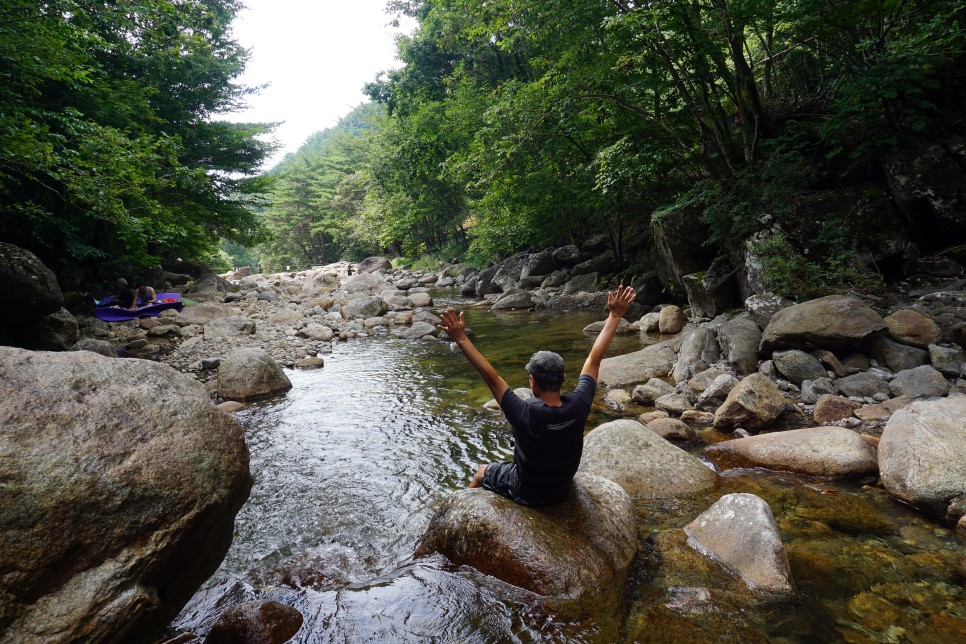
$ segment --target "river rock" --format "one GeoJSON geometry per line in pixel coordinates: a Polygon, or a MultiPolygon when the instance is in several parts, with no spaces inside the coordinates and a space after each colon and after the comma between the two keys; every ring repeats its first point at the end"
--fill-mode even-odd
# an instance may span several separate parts
{"type": "Polygon", "coordinates": [[[631,396],[625,389],[614,389],[607,392],[604,397],[604,402],[610,407],[622,412],[631,401],[631,396]]]}
{"type": "Polygon", "coordinates": [[[316,323],[311,323],[299,330],[298,335],[305,338],[316,341],[325,342],[331,341],[334,335],[333,329],[327,326],[316,323]]]}
{"type": "Polygon", "coordinates": [[[700,552],[714,559],[740,578],[752,589],[783,596],[792,595],[794,591],[788,558],[778,527],[768,504],[757,496],[745,493],[725,495],[684,529],[690,545],[700,552]]]}
{"type": "Polygon", "coordinates": [[[376,296],[368,296],[364,297],[359,297],[348,300],[344,305],[340,307],[340,311],[344,319],[364,319],[374,317],[381,316],[388,311],[388,306],[383,298],[376,296]]]}
{"type": "Polygon", "coordinates": [[[579,248],[575,245],[568,245],[554,250],[552,254],[554,261],[559,264],[565,266],[573,266],[579,263],[585,259],[579,248]]]}
{"type": "Polygon", "coordinates": [[[760,328],[765,328],[777,312],[795,304],[792,300],[770,293],[762,293],[750,296],[745,301],[745,308],[760,328]]]}
{"type": "Polygon", "coordinates": [[[56,312],[64,305],[63,296],[54,273],[48,268],[32,253],[22,248],[0,241],[0,281],[3,285],[5,305],[0,312],[0,326],[10,327],[34,321],[56,312]]]}
{"type": "Polygon", "coordinates": [[[234,516],[245,501],[252,484],[243,430],[231,417],[215,408],[199,381],[153,361],[110,359],[90,352],[42,353],[0,347],[0,477],[4,489],[0,512],[0,597],[0,631],[7,642],[154,641],[197,589],[218,568],[232,540],[234,516]]]}
{"type": "Polygon", "coordinates": [[[836,388],[831,379],[824,377],[813,380],[806,380],[801,383],[801,390],[799,398],[801,402],[807,405],[811,405],[816,404],[822,395],[836,393],[836,388]]]}
{"type": "Polygon", "coordinates": [[[788,350],[786,351],[777,351],[772,354],[772,359],[778,371],[790,381],[800,386],[804,380],[814,380],[827,377],[827,372],[819,360],[813,356],[800,350],[788,350]]]}
{"type": "Polygon", "coordinates": [[[179,317],[179,324],[186,326],[190,324],[206,325],[216,318],[219,318],[232,316],[232,310],[222,304],[212,303],[199,303],[199,304],[188,306],[184,308],[179,317]]]}
{"type": "Polygon", "coordinates": [[[660,397],[653,402],[656,409],[667,412],[671,414],[679,416],[684,412],[693,409],[693,406],[688,398],[682,394],[674,392],[660,397]]]}
{"type": "Polygon", "coordinates": [[[37,350],[66,351],[79,340],[79,324],[72,314],[65,309],[61,308],[57,311],[32,322],[19,326],[16,332],[19,342],[23,347],[37,350]]]}
{"type": "Polygon", "coordinates": [[[598,278],[598,273],[579,274],[574,277],[563,286],[563,295],[569,295],[581,292],[595,292],[598,278]]]}
{"type": "Polygon", "coordinates": [[[865,338],[878,331],[885,329],[886,325],[877,313],[857,298],[851,296],[833,295],[809,301],[782,309],[775,314],[763,332],[760,351],[766,353],[785,348],[830,349],[844,349],[858,347],[865,338]]]}
{"type": "Polygon", "coordinates": [[[652,218],[651,222],[654,239],[653,246],[654,250],[653,257],[655,269],[662,283],[665,287],[678,292],[685,292],[682,276],[706,270],[716,255],[716,249],[705,243],[710,233],[709,227],[702,219],[700,208],[686,207],[665,212],[652,218]]]}
{"type": "Polygon", "coordinates": [[[204,326],[204,333],[205,337],[211,340],[230,339],[254,334],[256,330],[256,322],[250,318],[246,317],[220,317],[214,319],[204,326]]]}
{"type": "Polygon", "coordinates": [[[545,276],[550,274],[555,270],[556,266],[554,259],[554,255],[548,251],[544,251],[530,254],[526,259],[520,274],[521,280],[531,276],[545,276]]]}
{"type": "Polygon", "coordinates": [[[730,259],[723,256],[718,256],[705,271],[684,275],[681,279],[684,286],[692,316],[703,318],[713,318],[736,306],[739,302],[738,285],[730,259]]]}
{"type": "Polygon", "coordinates": [[[512,289],[497,299],[492,308],[495,310],[525,310],[534,308],[535,302],[532,293],[524,290],[512,289]]]}
{"type": "Polygon", "coordinates": [[[944,396],[949,393],[951,385],[942,374],[931,366],[926,365],[902,371],[889,384],[889,388],[894,396],[907,396],[911,398],[918,398],[934,396],[944,396]]]}
{"type": "Polygon", "coordinates": [[[917,311],[906,309],[902,309],[884,318],[890,336],[898,342],[922,348],[939,341],[942,336],[942,332],[937,324],[930,318],[917,311]]]}
{"type": "Polygon", "coordinates": [[[966,352],[961,347],[957,346],[947,347],[933,344],[928,347],[930,361],[933,367],[945,375],[954,376],[958,376],[962,372],[963,366],[966,362],[966,352]]]}
{"type": "Polygon", "coordinates": [[[491,280],[492,285],[496,287],[501,291],[505,291],[515,287],[519,287],[520,278],[525,262],[525,253],[520,253],[507,258],[498,265],[497,269],[491,280]]]}
{"type": "Polygon", "coordinates": [[[297,609],[273,600],[244,602],[234,606],[221,615],[209,631],[204,640],[205,644],[281,644],[290,640],[302,626],[304,619],[302,614],[297,609]]]}
{"type": "Polygon", "coordinates": [[[438,337],[438,334],[444,332],[439,331],[436,326],[428,322],[420,321],[414,321],[412,325],[407,329],[402,329],[396,332],[399,337],[414,339],[419,339],[428,336],[438,337]]]}
{"type": "Polygon", "coordinates": [[[385,278],[382,273],[359,273],[341,278],[340,285],[341,290],[348,294],[356,294],[361,293],[366,294],[379,293],[391,287],[385,278]]]}
{"type": "Polygon", "coordinates": [[[657,378],[651,378],[647,383],[636,386],[632,392],[632,398],[634,402],[646,405],[652,405],[655,400],[663,396],[674,392],[674,387],[664,380],[657,378]]]}
{"type": "Polygon", "coordinates": [[[730,393],[739,382],[735,377],[730,374],[725,373],[716,377],[699,396],[695,405],[697,409],[711,411],[716,410],[727,398],[730,393]]]}
{"type": "Polygon", "coordinates": [[[218,394],[222,399],[243,401],[284,392],[292,388],[291,382],[277,362],[264,350],[256,348],[243,348],[235,351],[222,361],[218,369],[218,394]]]}
{"type": "Polygon", "coordinates": [[[830,426],[775,432],[721,442],[710,446],[704,450],[704,456],[722,470],[737,467],[758,467],[824,477],[855,477],[875,473],[878,468],[875,449],[857,433],[846,428],[830,426]]]}
{"type": "Polygon", "coordinates": [[[577,474],[567,497],[559,503],[537,509],[526,507],[483,489],[464,489],[450,495],[435,513],[415,553],[418,558],[438,551],[457,565],[465,565],[542,596],[570,600],[591,600],[609,587],[622,585],[638,545],[635,513],[631,499],[619,486],[603,478],[586,474],[577,474]]]}
{"type": "Polygon", "coordinates": [[[776,419],[785,409],[787,403],[775,383],[761,373],[755,373],[745,377],[728,395],[724,403],[715,412],[714,425],[718,430],[729,431],[740,425],[747,429],[757,429],[767,425],[776,419]]]}
{"type": "Polygon", "coordinates": [[[89,351],[106,357],[117,358],[118,354],[114,346],[109,341],[93,338],[81,338],[68,350],[75,351],[89,351]]]}
{"type": "MultiPolygon", "coordinates": [[[[633,335],[637,332],[632,325],[627,320],[622,318],[619,322],[615,334],[619,336],[633,335]]],[[[587,335],[599,335],[607,321],[603,320],[589,324],[583,328],[583,333],[587,335]]]]}
{"type": "Polygon", "coordinates": [[[699,394],[703,392],[719,377],[727,373],[716,368],[709,368],[697,373],[687,381],[687,385],[690,390],[699,394]]]}
{"type": "Polygon", "coordinates": [[[676,439],[681,440],[693,440],[696,436],[696,432],[686,423],[681,420],[670,418],[662,418],[652,420],[645,425],[646,428],[666,440],[676,439]]]}
{"type": "Polygon", "coordinates": [[[714,329],[703,325],[688,332],[682,340],[681,348],[672,371],[672,378],[677,383],[687,381],[697,373],[703,371],[719,360],[721,356],[720,349],[714,329]]]}
{"type": "Polygon", "coordinates": [[[356,266],[358,273],[374,273],[380,270],[386,272],[392,270],[392,264],[390,260],[381,256],[371,256],[373,257],[368,257],[359,262],[356,266]]]}
{"type": "Polygon", "coordinates": [[[706,491],[714,487],[719,479],[718,475],[694,457],[663,439],[635,420],[621,419],[602,424],[586,435],[579,471],[604,477],[614,481],[635,498],[673,498],[689,496],[706,491]]]}
{"type": "Polygon", "coordinates": [[[602,386],[613,387],[624,387],[647,381],[653,378],[663,378],[667,376],[676,362],[677,354],[675,347],[678,343],[674,340],[670,340],[652,345],[639,351],[608,358],[602,360],[599,375],[599,382],[602,386]]]}
{"type": "Polygon", "coordinates": [[[874,335],[867,342],[868,352],[879,364],[887,367],[892,371],[897,372],[929,363],[929,355],[926,350],[916,347],[896,342],[882,335],[874,335]]]}
{"type": "Polygon", "coordinates": [[[955,396],[950,398],[917,401],[895,412],[886,424],[879,446],[878,454],[881,482],[891,494],[914,506],[933,511],[955,511],[954,519],[966,513],[955,509],[966,502],[966,396],[955,396]]]}
{"type": "Polygon", "coordinates": [[[642,334],[653,333],[659,333],[660,311],[652,311],[642,316],[639,321],[638,325],[642,334]]]}
{"type": "Polygon", "coordinates": [[[687,322],[687,318],[679,307],[675,305],[670,305],[661,309],[659,321],[659,332],[663,334],[673,335],[679,333],[683,328],[687,322]]]}
{"type": "Polygon", "coordinates": [[[843,395],[849,397],[870,398],[880,393],[888,394],[890,390],[887,382],[881,378],[869,372],[861,372],[859,373],[836,380],[835,384],[839,392],[843,395]]]}
{"type": "Polygon", "coordinates": [[[761,331],[757,323],[749,317],[739,317],[727,321],[719,326],[717,330],[717,338],[723,355],[738,375],[747,375],[756,371],[758,363],[758,349],[761,339],[761,331]]]}

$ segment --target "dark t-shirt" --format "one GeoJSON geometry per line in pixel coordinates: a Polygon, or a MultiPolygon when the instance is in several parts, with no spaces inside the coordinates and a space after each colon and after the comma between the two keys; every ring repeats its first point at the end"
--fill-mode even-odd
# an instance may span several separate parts
{"type": "Polygon", "coordinates": [[[125,308],[129,308],[133,306],[136,300],[136,297],[133,290],[128,287],[123,287],[116,298],[114,298],[114,304],[125,308]]]}
{"type": "Polygon", "coordinates": [[[515,440],[514,459],[519,480],[519,488],[514,492],[521,502],[533,505],[555,502],[565,496],[579,465],[582,452],[584,427],[591,408],[597,382],[590,376],[582,374],[572,394],[560,396],[563,403],[560,407],[547,406],[539,398],[521,399],[508,388],[499,404],[512,427],[515,440]]]}

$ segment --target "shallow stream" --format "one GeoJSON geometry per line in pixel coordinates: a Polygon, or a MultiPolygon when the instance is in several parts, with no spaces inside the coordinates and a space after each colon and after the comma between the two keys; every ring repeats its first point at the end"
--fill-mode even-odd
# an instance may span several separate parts
{"type": "MultiPolygon", "coordinates": [[[[288,373],[295,387],[283,398],[259,404],[239,414],[250,447],[255,484],[250,498],[237,517],[234,542],[221,568],[172,624],[172,631],[205,632],[224,607],[248,599],[273,599],[296,606],[306,619],[296,642],[498,642],[731,641],[966,642],[966,543],[934,517],[927,517],[894,501],[872,480],[839,484],[759,471],[733,472],[711,496],[685,500],[637,502],[640,547],[621,606],[601,606],[596,620],[570,620],[544,610],[537,598],[466,569],[455,569],[440,557],[412,561],[411,554],[436,507],[448,494],[465,486],[477,464],[512,458],[511,437],[501,415],[482,408],[491,395],[464,359],[450,345],[379,337],[338,344],[321,370],[288,373]],[[723,494],[738,491],[755,492],[769,503],[782,531],[798,592],[795,600],[776,603],[759,596],[686,546],[680,529],[723,494]]],[[[526,386],[525,363],[534,350],[547,347],[563,354],[574,381],[592,341],[580,329],[601,317],[593,314],[504,314],[467,308],[467,323],[476,333],[476,344],[513,388],[526,386]]],[[[600,391],[588,429],[619,416],[602,404],[600,391]]],[[[640,349],[639,339],[615,338],[609,356],[640,349]]],[[[703,441],[684,447],[699,456],[703,441]]],[[[710,431],[701,433],[705,441],[724,438],[710,431]]]]}

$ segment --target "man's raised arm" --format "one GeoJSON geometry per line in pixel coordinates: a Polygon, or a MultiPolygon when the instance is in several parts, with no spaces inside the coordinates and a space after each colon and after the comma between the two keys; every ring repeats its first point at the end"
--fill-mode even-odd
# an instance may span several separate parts
{"type": "Polygon", "coordinates": [[[442,324],[436,325],[448,334],[451,340],[456,343],[468,361],[481,376],[499,404],[509,386],[499,375],[485,357],[474,346],[465,333],[465,323],[463,311],[458,314],[451,308],[441,312],[442,324]]]}
{"type": "Polygon", "coordinates": [[[636,297],[634,290],[631,286],[625,287],[620,285],[615,292],[608,292],[608,306],[609,314],[604,326],[597,338],[582,368],[581,375],[590,375],[595,381],[598,379],[600,364],[617,330],[620,321],[636,297]]]}

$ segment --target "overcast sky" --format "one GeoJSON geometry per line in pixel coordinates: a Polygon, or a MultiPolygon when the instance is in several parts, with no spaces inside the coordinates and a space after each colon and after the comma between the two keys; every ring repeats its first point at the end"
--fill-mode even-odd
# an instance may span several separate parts
{"type": "Polygon", "coordinates": [[[392,17],[385,13],[386,0],[244,0],[248,8],[239,13],[233,25],[234,38],[252,52],[246,73],[238,80],[248,86],[271,84],[259,94],[249,98],[250,109],[227,116],[228,120],[250,122],[285,122],[276,129],[276,136],[282,147],[264,168],[269,168],[288,152],[294,152],[313,133],[335,125],[338,119],[366,100],[361,88],[381,71],[400,66],[395,57],[394,36],[401,31],[388,26],[392,17]]]}

